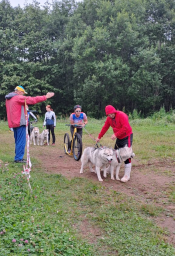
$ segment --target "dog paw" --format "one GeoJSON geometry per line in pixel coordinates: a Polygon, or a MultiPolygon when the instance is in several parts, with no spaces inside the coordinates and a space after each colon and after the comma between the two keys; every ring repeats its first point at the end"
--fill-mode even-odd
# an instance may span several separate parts
{"type": "Polygon", "coordinates": [[[115,179],[120,181],[120,178],[119,177],[115,177],[117,178],[115,179]]]}
{"type": "Polygon", "coordinates": [[[130,178],[126,176],[124,176],[121,180],[121,182],[125,182],[124,183],[128,181],[129,181],[130,178]]]}
{"type": "Polygon", "coordinates": [[[103,179],[99,179],[100,182],[103,182],[103,179]]]}

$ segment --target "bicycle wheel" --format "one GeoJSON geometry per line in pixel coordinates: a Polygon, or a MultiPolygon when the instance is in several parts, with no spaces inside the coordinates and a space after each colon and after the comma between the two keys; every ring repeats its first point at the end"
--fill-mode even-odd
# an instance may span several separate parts
{"type": "Polygon", "coordinates": [[[74,137],[73,144],[73,155],[75,160],[77,161],[81,158],[82,152],[82,140],[81,136],[77,133],[76,132],[74,137]]]}
{"type": "Polygon", "coordinates": [[[68,150],[72,149],[71,148],[71,145],[69,137],[69,134],[67,133],[65,133],[64,138],[64,151],[67,155],[68,154],[68,150]]]}

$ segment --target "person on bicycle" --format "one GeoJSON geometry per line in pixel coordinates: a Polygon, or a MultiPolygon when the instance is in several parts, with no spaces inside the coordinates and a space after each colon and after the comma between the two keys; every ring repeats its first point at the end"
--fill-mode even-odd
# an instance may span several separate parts
{"type": "Polygon", "coordinates": [[[50,143],[50,132],[51,130],[52,138],[52,145],[55,145],[55,136],[54,129],[56,126],[56,119],[55,112],[53,112],[53,110],[50,105],[47,105],[46,108],[45,118],[44,120],[43,127],[47,126],[46,127],[46,129],[48,129],[49,133],[49,137],[48,139],[50,143]]]}
{"type": "Polygon", "coordinates": [[[88,122],[86,114],[83,112],[82,111],[82,107],[79,105],[75,105],[74,107],[74,111],[70,116],[70,125],[71,123],[70,130],[73,137],[74,127],[74,125],[78,125],[81,127],[77,128],[77,133],[79,133],[82,138],[82,129],[88,122]]]}

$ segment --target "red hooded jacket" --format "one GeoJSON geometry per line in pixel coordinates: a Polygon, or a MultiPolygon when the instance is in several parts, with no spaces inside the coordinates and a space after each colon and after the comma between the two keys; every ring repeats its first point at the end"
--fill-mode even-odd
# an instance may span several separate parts
{"type": "Polygon", "coordinates": [[[110,126],[113,128],[114,133],[118,139],[122,139],[132,134],[132,129],[129,123],[128,117],[125,113],[121,111],[117,111],[112,105],[107,105],[105,109],[106,115],[115,113],[115,118],[113,119],[109,117],[107,117],[107,118],[104,125],[101,130],[101,131],[98,136],[99,140],[106,133],[110,126]]]}
{"type": "Polygon", "coordinates": [[[27,105],[31,105],[47,100],[46,96],[27,97],[22,95],[19,95],[14,92],[12,92],[5,96],[6,100],[6,106],[7,116],[9,128],[16,128],[26,124],[25,115],[25,100],[26,98],[26,103],[27,105]]]}

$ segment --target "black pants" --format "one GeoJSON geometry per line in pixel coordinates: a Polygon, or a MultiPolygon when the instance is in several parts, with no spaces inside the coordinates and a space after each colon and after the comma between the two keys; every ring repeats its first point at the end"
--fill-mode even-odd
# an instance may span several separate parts
{"type": "Polygon", "coordinates": [[[50,143],[50,132],[51,130],[52,138],[52,143],[55,143],[55,138],[54,129],[54,125],[46,125],[46,129],[48,129],[49,133],[48,139],[50,143]]]}
{"type": "MultiPolygon", "coordinates": [[[[82,139],[82,128],[77,128],[77,133],[79,133],[82,139]]],[[[71,134],[73,137],[74,128],[73,124],[72,126],[71,124],[70,129],[71,134]]]]}
{"type": "MultiPolygon", "coordinates": [[[[114,147],[114,149],[116,149],[124,147],[127,145],[129,147],[133,146],[132,145],[133,137],[133,132],[132,134],[122,139],[118,139],[117,137],[114,147]]],[[[131,163],[131,158],[130,158],[126,160],[125,163],[126,164],[131,163]]]]}

